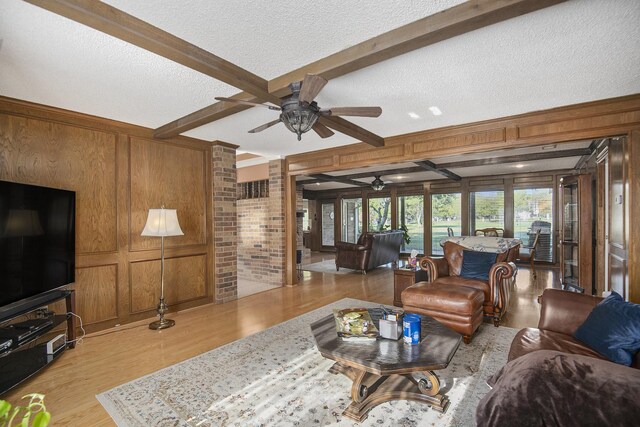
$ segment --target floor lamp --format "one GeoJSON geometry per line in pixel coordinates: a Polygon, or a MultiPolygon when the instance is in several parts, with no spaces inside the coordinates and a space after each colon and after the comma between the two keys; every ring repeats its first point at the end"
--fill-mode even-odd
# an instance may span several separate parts
{"type": "Polygon", "coordinates": [[[149,324],[150,329],[156,330],[168,328],[175,325],[175,320],[167,319],[163,316],[167,311],[167,306],[164,301],[164,238],[171,236],[179,236],[184,234],[180,227],[175,209],[165,209],[163,205],[161,209],[149,209],[147,221],[141,235],[146,236],[161,237],[161,291],[160,300],[156,310],[160,319],[149,324]]]}

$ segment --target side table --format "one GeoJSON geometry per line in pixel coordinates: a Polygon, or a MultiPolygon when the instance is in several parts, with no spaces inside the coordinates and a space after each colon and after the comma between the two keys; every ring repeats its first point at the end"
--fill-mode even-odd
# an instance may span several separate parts
{"type": "Polygon", "coordinates": [[[401,294],[407,288],[421,281],[428,281],[428,274],[418,266],[417,267],[409,269],[402,267],[394,268],[394,299],[393,304],[398,307],[402,307],[401,294]]]}

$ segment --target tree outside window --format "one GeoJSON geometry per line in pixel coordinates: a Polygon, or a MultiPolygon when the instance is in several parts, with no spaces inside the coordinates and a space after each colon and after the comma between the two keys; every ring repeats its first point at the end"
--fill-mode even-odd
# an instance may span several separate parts
{"type": "Polygon", "coordinates": [[[399,227],[405,226],[410,240],[409,244],[403,241],[401,249],[404,252],[409,252],[414,249],[420,253],[424,253],[424,202],[423,204],[424,197],[421,195],[415,195],[413,196],[400,196],[397,201],[398,219],[399,227]]]}
{"type": "Polygon", "coordinates": [[[391,201],[390,197],[380,197],[378,198],[372,198],[368,199],[368,210],[369,214],[368,231],[373,232],[388,230],[391,226],[391,201]]]}
{"type": "Polygon", "coordinates": [[[499,228],[504,229],[504,191],[479,191],[470,193],[471,227],[472,234],[475,233],[475,230],[487,228],[499,228]]]}
{"type": "Polygon", "coordinates": [[[454,235],[461,236],[461,193],[449,193],[445,194],[433,194],[431,198],[432,206],[431,214],[432,218],[431,230],[432,240],[432,254],[437,255],[442,255],[443,251],[439,241],[448,236],[448,230],[450,227],[454,235]]]}

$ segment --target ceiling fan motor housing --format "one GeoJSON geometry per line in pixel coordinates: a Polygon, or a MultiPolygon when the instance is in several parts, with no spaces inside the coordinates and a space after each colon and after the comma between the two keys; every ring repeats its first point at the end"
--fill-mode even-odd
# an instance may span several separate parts
{"type": "Polygon", "coordinates": [[[301,135],[309,131],[314,126],[318,119],[319,115],[319,109],[316,102],[306,103],[301,103],[299,100],[300,82],[296,82],[289,84],[292,91],[291,97],[282,101],[282,112],[279,118],[289,130],[297,134],[299,142],[301,139],[301,135]]]}

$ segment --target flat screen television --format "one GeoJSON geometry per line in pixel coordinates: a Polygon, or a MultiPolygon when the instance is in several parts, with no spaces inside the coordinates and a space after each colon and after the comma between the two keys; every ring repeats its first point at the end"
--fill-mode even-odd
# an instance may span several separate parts
{"type": "Polygon", "coordinates": [[[75,281],[75,192],[64,190],[4,181],[0,181],[0,313],[5,313],[18,306],[27,305],[39,295],[64,286],[75,281]]]}

